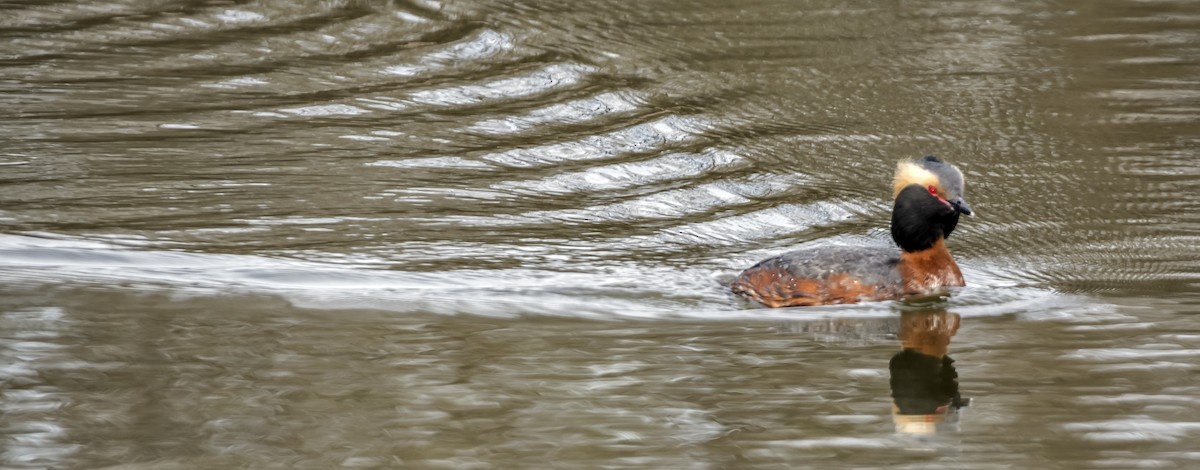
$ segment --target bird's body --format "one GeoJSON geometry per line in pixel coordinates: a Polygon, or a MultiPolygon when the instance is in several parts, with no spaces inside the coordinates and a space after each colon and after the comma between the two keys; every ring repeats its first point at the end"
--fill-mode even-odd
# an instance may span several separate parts
{"type": "Polygon", "coordinates": [[[785,307],[853,303],[861,301],[890,299],[944,287],[963,286],[964,282],[960,270],[942,242],[923,252],[908,253],[892,248],[867,248],[840,246],[789,252],[763,261],[742,272],[731,286],[734,292],[770,307],[785,307]]]}
{"type": "Polygon", "coordinates": [[[853,303],[861,301],[890,299],[927,292],[944,287],[964,286],[961,271],[945,245],[945,238],[954,230],[960,213],[970,215],[972,211],[962,198],[963,188],[962,175],[957,169],[931,156],[915,162],[902,162],[898,168],[895,184],[895,204],[892,217],[892,236],[899,248],[838,246],[789,252],[763,261],[743,271],[730,286],[733,292],[770,307],[783,307],[853,303]]]}

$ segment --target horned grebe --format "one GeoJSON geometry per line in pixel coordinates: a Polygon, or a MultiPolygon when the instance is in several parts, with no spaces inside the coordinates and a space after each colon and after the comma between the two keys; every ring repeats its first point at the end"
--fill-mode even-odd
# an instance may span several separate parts
{"type": "Polygon", "coordinates": [[[763,261],[743,271],[731,285],[732,291],[769,307],[782,307],[853,303],[866,300],[883,300],[924,293],[942,287],[964,286],[961,272],[945,245],[945,240],[955,228],[961,214],[972,215],[972,210],[964,200],[964,182],[962,173],[957,168],[931,155],[916,161],[903,161],[898,164],[894,180],[894,204],[891,223],[891,234],[900,251],[881,248],[837,247],[792,251],[763,261]]]}

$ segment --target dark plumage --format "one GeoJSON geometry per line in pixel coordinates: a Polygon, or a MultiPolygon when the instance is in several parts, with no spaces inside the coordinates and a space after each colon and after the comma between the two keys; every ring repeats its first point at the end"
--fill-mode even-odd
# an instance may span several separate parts
{"type": "Polygon", "coordinates": [[[852,303],[864,300],[879,300],[920,293],[945,286],[964,286],[960,270],[943,243],[957,225],[960,214],[972,215],[972,210],[963,198],[964,182],[960,170],[929,155],[916,161],[903,161],[898,165],[894,182],[894,203],[891,226],[892,238],[900,249],[841,247],[792,251],[763,261],[742,272],[730,286],[733,292],[771,307],[852,303]]]}
{"type": "Polygon", "coordinates": [[[901,191],[896,198],[892,214],[891,233],[894,242],[904,251],[915,252],[931,248],[940,239],[947,238],[956,226],[959,218],[959,212],[951,207],[930,196],[927,189],[916,185],[910,185],[901,191]]]}
{"type": "Polygon", "coordinates": [[[963,407],[964,401],[959,392],[958,373],[953,365],[955,361],[947,355],[939,357],[923,354],[919,351],[906,348],[893,356],[889,362],[890,384],[894,404],[898,415],[931,415],[943,412],[946,406],[963,407]]]}

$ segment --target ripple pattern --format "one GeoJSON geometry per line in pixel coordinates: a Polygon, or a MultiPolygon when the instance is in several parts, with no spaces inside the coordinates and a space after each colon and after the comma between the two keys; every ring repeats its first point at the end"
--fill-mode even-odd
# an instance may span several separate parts
{"type": "Polygon", "coordinates": [[[724,270],[757,254],[833,235],[875,235],[887,224],[887,179],[895,159],[936,152],[966,168],[970,196],[985,215],[962,225],[958,248],[991,278],[1090,292],[1194,283],[1189,273],[1200,258],[1191,241],[1192,220],[1196,133],[1179,132],[1195,119],[1194,79],[1185,73],[1195,37],[1187,27],[1195,18],[1171,8],[1088,22],[1059,39],[1031,41],[1026,33],[1056,21],[1083,22],[1062,12],[1030,17],[1015,5],[946,4],[899,12],[882,9],[803,8],[781,13],[752,8],[713,30],[715,9],[665,17],[648,9],[619,20],[583,7],[573,14],[553,6],[406,2],[286,2],[262,0],[233,4],[194,2],[15,5],[7,11],[0,62],[13,80],[1,85],[11,117],[0,124],[12,138],[5,157],[5,218],[14,230],[62,234],[155,248],[258,254],[339,263],[354,259],[401,270],[516,266],[625,265],[635,259],[724,270]],[[1064,56],[1079,57],[1070,70],[1120,66],[1131,71],[1122,82],[1091,82],[1056,66],[1064,56]],[[1096,128],[1159,128],[1172,139],[1114,140],[1096,128]],[[1125,55],[1092,65],[1090,49],[1132,43],[1125,55]],[[843,54],[830,55],[819,44],[835,44],[843,54]],[[956,40],[969,30],[974,41],[956,40]]]}

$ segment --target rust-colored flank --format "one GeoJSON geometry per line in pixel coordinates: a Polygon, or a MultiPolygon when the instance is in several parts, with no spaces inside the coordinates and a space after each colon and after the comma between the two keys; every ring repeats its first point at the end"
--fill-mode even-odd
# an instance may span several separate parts
{"type": "Polygon", "coordinates": [[[731,287],[735,293],[746,296],[769,307],[776,308],[783,307],[854,303],[864,299],[876,298],[878,287],[863,282],[857,278],[847,274],[836,274],[823,279],[809,278],[797,278],[783,268],[758,268],[745,271],[735,280],[731,287]]]}

